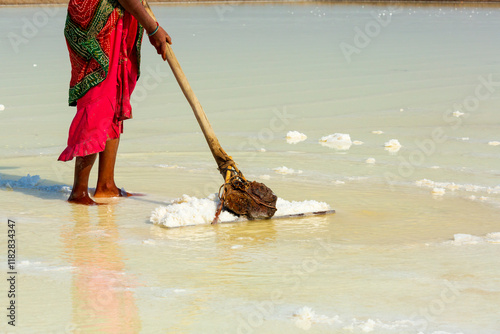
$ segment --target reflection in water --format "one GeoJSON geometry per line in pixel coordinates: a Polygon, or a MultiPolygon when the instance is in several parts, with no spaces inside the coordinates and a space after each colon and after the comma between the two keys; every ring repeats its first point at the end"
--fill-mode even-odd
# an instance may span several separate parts
{"type": "Polygon", "coordinates": [[[95,210],[86,206],[73,205],[73,227],[63,231],[62,236],[71,262],[74,268],[72,282],[73,316],[73,322],[79,332],[122,333],[136,333],[140,331],[141,325],[138,311],[131,288],[133,287],[124,271],[124,265],[121,252],[117,243],[119,236],[113,211],[113,204],[98,206],[98,223],[92,225],[88,210],[95,210]]]}

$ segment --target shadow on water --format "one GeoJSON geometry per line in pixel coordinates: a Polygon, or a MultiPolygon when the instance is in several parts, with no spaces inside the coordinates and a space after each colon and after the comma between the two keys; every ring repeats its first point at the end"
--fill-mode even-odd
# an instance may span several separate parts
{"type": "MultiPolygon", "coordinates": [[[[0,190],[17,192],[45,200],[51,200],[56,199],[67,200],[69,193],[63,190],[63,187],[68,187],[70,190],[70,186],[50,180],[40,178],[39,181],[35,182],[36,175],[31,176],[28,179],[26,176],[20,177],[16,175],[12,175],[3,173],[0,173],[0,190]]],[[[0,169],[15,169],[10,167],[0,167],[0,169]]]]}
{"type": "MultiPolygon", "coordinates": [[[[52,180],[45,179],[40,177],[37,181],[37,175],[18,177],[20,176],[0,173],[0,189],[7,192],[10,191],[16,192],[46,200],[60,200],[65,201],[68,199],[71,186],[66,184],[62,184],[52,180]]],[[[132,200],[160,205],[167,205],[165,202],[157,200],[148,199],[143,196],[132,196],[127,198],[127,200],[132,200]]],[[[15,169],[15,167],[0,167],[0,169],[15,169]]],[[[89,192],[92,193],[96,188],[89,188],[89,192]]]]}

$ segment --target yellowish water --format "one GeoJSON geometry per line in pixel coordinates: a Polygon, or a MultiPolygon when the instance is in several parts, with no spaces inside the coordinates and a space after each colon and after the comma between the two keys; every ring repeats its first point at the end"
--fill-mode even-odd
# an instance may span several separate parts
{"type": "MultiPolygon", "coordinates": [[[[0,75],[0,137],[0,217],[5,224],[0,250],[7,255],[7,218],[16,221],[18,287],[16,328],[9,327],[5,315],[0,323],[0,331],[22,333],[395,333],[500,333],[500,270],[498,264],[500,245],[489,233],[500,232],[500,170],[499,97],[500,11],[495,8],[293,4],[269,5],[210,5],[154,7],[156,15],[174,39],[174,49],[224,148],[230,153],[248,178],[263,181],[285,200],[312,199],[329,203],[338,213],[330,216],[168,229],[151,224],[148,217],[155,208],[185,194],[202,198],[217,191],[222,181],[195,120],[172,75],[145,40],[141,78],[134,96],[134,119],[126,122],[116,168],[117,183],[129,191],[146,193],[144,197],[110,200],[108,205],[89,208],[66,204],[67,193],[61,188],[72,184],[73,164],[55,161],[64,146],[74,110],[66,106],[69,64],[62,32],[65,8],[0,8],[0,75]],[[352,140],[363,142],[344,151],[322,146],[318,139],[333,133],[349,134],[352,140]],[[293,145],[286,143],[285,134],[293,129],[307,135],[307,140],[293,145]],[[384,143],[396,138],[403,147],[395,154],[384,149],[384,143]],[[283,176],[272,170],[284,166],[303,173],[283,176]],[[481,237],[467,244],[455,234],[481,237]],[[41,176],[38,182],[19,179],[28,174],[41,176]],[[374,157],[375,165],[364,162],[374,157]]],[[[7,284],[3,283],[0,301],[8,307],[7,284]]],[[[6,259],[3,274],[8,279],[6,259]]]]}

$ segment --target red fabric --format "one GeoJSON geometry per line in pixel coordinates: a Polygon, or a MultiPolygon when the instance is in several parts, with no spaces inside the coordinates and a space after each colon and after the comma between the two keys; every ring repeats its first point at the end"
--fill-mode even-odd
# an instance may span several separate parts
{"type": "MultiPolygon", "coordinates": [[[[83,29],[87,29],[91,21],[95,19],[96,11],[100,4],[101,0],[70,0],[68,7],[68,16],[83,29]]],[[[95,71],[102,71],[101,65],[94,58],[88,59],[83,58],[70,47],[68,47],[70,59],[72,66],[72,70],[70,83],[70,87],[74,86],[86,76],[95,71]]],[[[115,8],[110,15],[103,28],[99,31],[95,37],[97,41],[106,55],[111,55],[112,40],[109,38],[111,31],[115,28],[121,12],[118,8],[115,8]]]]}
{"type": "Polygon", "coordinates": [[[107,140],[118,138],[123,131],[123,120],[132,118],[132,112],[130,102],[130,96],[136,84],[138,72],[137,63],[137,56],[135,46],[137,28],[138,22],[126,11],[123,16],[118,19],[115,29],[111,30],[109,34],[110,46],[110,64],[108,74],[105,80],[89,90],[84,96],[77,101],[77,112],[70,127],[67,146],[57,160],[68,161],[77,156],[84,156],[103,151],[107,140]]]}

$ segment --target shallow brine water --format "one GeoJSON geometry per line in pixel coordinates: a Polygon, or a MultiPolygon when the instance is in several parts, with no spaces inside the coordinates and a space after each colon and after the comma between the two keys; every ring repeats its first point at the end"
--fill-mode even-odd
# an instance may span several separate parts
{"type": "MultiPolygon", "coordinates": [[[[451,333],[500,333],[500,147],[499,116],[500,98],[500,9],[492,7],[331,5],[325,4],[237,5],[155,6],[155,14],[175,41],[173,47],[222,144],[248,178],[265,182],[280,197],[290,201],[316,200],[327,203],[338,212],[331,216],[196,226],[169,229],[150,222],[151,212],[184,194],[202,199],[217,191],[222,181],[196,122],[168,67],[144,40],[142,75],[133,97],[134,119],[126,122],[116,169],[118,185],[147,196],[110,200],[108,205],[90,208],[66,204],[74,164],[55,161],[63,149],[74,110],[66,106],[69,63],[62,31],[66,13],[63,7],[33,8],[1,8],[0,117],[0,206],[6,235],[8,217],[16,222],[18,284],[16,333],[137,333],[451,333]]],[[[1,301],[8,307],[7,286],[4,279],[1,301]]],[[[13,332],[4,315],[0,330],[13,332]]],[[[7,237],[1,237],[2,254],[7,254],[7,237]]]]}

